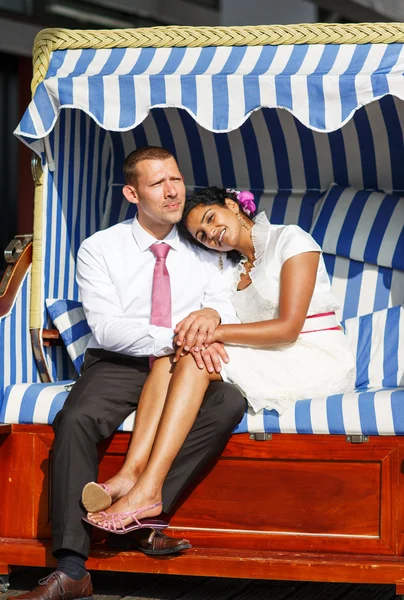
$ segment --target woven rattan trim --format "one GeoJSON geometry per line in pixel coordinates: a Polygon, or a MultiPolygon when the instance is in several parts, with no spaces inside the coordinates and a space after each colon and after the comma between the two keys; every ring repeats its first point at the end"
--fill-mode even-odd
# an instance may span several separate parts
{"type": "Polygon", "coordinates": [[[44,29],[36,37],[33,54],[34,72],[32,83],[32,94],[46,75],[52,51],[57,50],[93,48],[93,49],[155,47],[182,47],[284,45],[305,44],[371,44],[404,43],[404,23],[365,23],[361,24],[313,24],[230,27],[185,27],[176,26],[130,29],[108,30],[88,30],[44,29]]]}
{"type": "Polygon", "coordinates": [[[33,231],[34,237],[32,263],[31,288],[30,313],[30,329],[42,329],[42,318],[43,306],[42,302],[43,294],[42,290],[43,288],[43,240],[44,230],[43,215],[44,187],[43,183],[45,175],[41,174],[39,183],[35,186],[34,209],[34,224],[33,231]]]}

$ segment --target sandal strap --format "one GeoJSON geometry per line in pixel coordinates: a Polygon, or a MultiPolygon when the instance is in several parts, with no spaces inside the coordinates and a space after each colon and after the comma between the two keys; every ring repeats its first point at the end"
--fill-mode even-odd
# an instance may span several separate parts
{"type": "Polygon", "coordinates": [[[138,514],[139,514],[148,510],[149,510],[162,506],[163,503],[161,501],[154,504],[136,510],[135,512],[138,514]]]}
{"type": "Polygon", "coordinates": [[[121,530],[126,531],[126,527],[123,522],[123,519],[127,517],[131,517],[138,526],[143,526],[137,517],[137,515],[157,507],[162,506],[162,502],[157,502],[155,504],[140,508],[134,511],[125,512],[119,513],[108,513],[105,511],[100,511],[99,514],[103,515],[104,519],[102,522],[101,527],[107,531],[114,532],[118,530],[117,526],[118,522],[121,530]]]}
{"type": "Polygon", "coordinates": [[[162,502],[157,502],[157,503],[144,507],[139,508],[134,511],[124,512],[119,514],[127,516],[132,516],[137,515],[152,509],[162,506],[162,502]]]}
{"type": "Polygon", "coordinates": [[[103,483],[99,483],[101,484],[96,484],[100,486],[108,495],[112,496],[111,492],[107,484],[103,483]]]}

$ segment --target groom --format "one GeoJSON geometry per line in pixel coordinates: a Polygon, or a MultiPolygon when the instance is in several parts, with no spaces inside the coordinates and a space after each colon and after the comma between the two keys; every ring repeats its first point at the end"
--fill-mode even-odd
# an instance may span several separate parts
{"type": "MultiPolygon", "coordinates": [[[[81,493],[85,483],[97,479],[98,465],[97,443],[110,436],[129,414],[135,410],[150,369],[150,358],[173,354],[173,327],[189,314],[190,340],[196,330],[202,337],[221,323],[237,322],[228,292],[232,269],[225,267],[221,272],[217,255],[193,248],[179,237],[175,225],[181,218],[185,201],[185,186],[175,158],[164,148],[148,147],[133,151],[124,162],[125,185],[123,191],[127,200],[138,205],[137,217],[95,234],[81,244],[77,260],[77,277],[84,309],[93,335],[87,349],[82,373],[54,421],[55,439],[53,458],[52,499],[52,522],[53,552],[58,561],[57,569],[31,592],[18,596],[19,600],[86,600],[92,596],[91,578],[85,567],[90,547],[90,531],[82,520],[81,493]],[[162,267],[155,249],[161,242],[169,246],[163,270],[170,283],[171,298],[162,298],[171,308],[171,326],[157,321],[153,290],[162,267]]],[[[244,414],[245,400],[237,389],[224,382],[212,382],[209,387],[195,422],[166,479],[163,490],[163,511],[169,513],[184,490],[193,482],[202,469],[222,452],[233,430],[244,414]]],[[[136,547],[149,554],[167,553],[190,547],[185,540],[178,540],[141,528],[135,534],[136,547]]],[[[195,357],[198,362],[204,361],[205,369],[220,368],[219,355],[225,357],[225,349],[215,344],[195,357]]],[[[168,309],[160,306],[160,312],[168,309]]]]}

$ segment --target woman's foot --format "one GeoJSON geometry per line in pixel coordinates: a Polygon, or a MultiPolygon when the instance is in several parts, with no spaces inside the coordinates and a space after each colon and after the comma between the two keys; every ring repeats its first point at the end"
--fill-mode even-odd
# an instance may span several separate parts
{"type": "Polygon", "coordinates": [[[88,513],[88,519],[94,523],[101,524],[108,520],[108,515],[112,520],[114,515],[125,513],[133,513],[122,518],[122,524],[126,527],[133,523],[136,518],[140,520],[153,518],[161,514],[162,510],[161,499],[161,494],[145,494],[133,487],[128,493],[115,502],[107,509],[101,513],[88,513]],[[143,509],[147,507],[147,511],[143,509]]]}
{"type": "Polygon", "coordinates": [[[137,480],[134,476],[123,472],[118,472],[117,474],[102,484],[96,484],[95,482],[91,482],[83,488],[82,499],[82,503],[88,512],[97,512],[109,508],[113,502],[115,502],[126,495],[134,486],[137,480]]]}
{"type": "Polygon", "coordinates": [[[105,483],[110,493],[111,497],[113,503],[117,501],[121,498],[128,494],[131,489],[133,488],[137,481],[137,477],[123,472],[118,472],[116,475],[106,481],[105,483]]]}

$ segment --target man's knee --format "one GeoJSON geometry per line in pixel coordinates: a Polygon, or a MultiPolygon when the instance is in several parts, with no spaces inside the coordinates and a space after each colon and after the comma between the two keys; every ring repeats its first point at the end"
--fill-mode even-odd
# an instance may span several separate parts
{"type": "Polygon", "coordinates": [[[234,385],[224,382],[212,382],[209,387],[209,398],[211,405],[212,415],[216,423],[225,431],[229,429],[233,430],[243,417],[246,407],[246,401],[242,394],[234,385]]]}
{"type": "Polygon", "coordinates": [[[90,411],[88,407],[77,405],[68,405],[62,408],[56,416],[53,422],[52,426],[56,436],[68,433],[83,433],[86,435],[94,435],[97,428],[97,417],[94,411],[90,411]]]}

